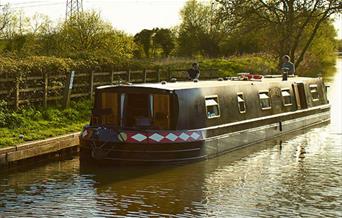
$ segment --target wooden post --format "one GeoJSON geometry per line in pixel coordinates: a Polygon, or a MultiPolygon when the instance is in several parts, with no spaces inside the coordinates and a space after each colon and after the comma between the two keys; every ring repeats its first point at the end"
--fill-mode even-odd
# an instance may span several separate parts
{"type": "Polygon", "coordinates": [[[19,74],[21,73],[17,73],[15,79],[15,103],[14,107],[15,105],[15,110],[18,110],[19,109],[20,93],[20,80],[21,76],[19,74]]]}
{"type": "Polygon", "coordinates": [[[47,107],[48,91],[48,74],[49,73],[45,72],[43,77],[44,83],[44,97],[43,95],[44,101],[44,105],[45,109],[47,107]]]}
{"type": "Polygon", "coordinates": [[[131,80],[131,74],[130,70],[127,70],[127,82],[130,82],[131,80]]]}
{"type": "Polygon", "coordinates": [[[157,82],[160,82],[161,78],[160,71],[159,67],[157,70],[157,82]]]}
{"type": "Polygon", "coordinates": [[[68,73],[66,81],[64,90],[63,103],[63,107],[65,108],[69,107],[70,103],[70,98],[72,90],[74,77],[75,75],[75,71],[72,71],[68,73]]]}
{"type": "Polygon", "coordinates": [[[89,90],[90,99],[92,102],[93,98],[94,86],[94,71],[91,71],[90,76],[89,87],[90,85],[89,90]]]}
{"type": "Polygon", "coordinates": [[[147,74],[146,69],[143,69],[143,83],[146,83],[147,79],[147,74]]]}

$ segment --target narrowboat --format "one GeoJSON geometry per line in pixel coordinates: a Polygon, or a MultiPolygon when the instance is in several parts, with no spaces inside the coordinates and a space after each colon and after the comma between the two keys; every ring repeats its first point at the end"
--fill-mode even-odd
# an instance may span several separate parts
{"type": "Polygon", "coordinates": [[[81,161],[108,161],[119,164],[166,163],[181,163],[208,159],[236,149],[276,137],[280,135],[329,121],[330,117],[330,106],[327,97],[327,88],[321,78],[291,77],[284,81],[278,77],[265,77],[255,79],[251,78],[237,79],[221,79],[213,81],[177,81],[148,84],[123,84],[98,87],[95,92],[95,101],[89,126],[85,126],[80,135],[80,155],[81,161]]]}

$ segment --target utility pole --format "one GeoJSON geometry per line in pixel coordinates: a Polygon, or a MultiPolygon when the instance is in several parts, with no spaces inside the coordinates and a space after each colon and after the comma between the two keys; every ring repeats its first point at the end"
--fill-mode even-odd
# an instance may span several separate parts
{"type": "Polygon", "coordinates": [[[83,0],[67,0],[66,3],[66,19],[68,19],[76,14],[81,13],[79,12],[83,12],[83,0]]]}

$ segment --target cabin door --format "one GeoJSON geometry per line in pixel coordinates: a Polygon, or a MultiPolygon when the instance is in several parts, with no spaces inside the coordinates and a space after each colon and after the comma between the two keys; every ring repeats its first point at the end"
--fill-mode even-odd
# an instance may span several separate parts
{"type": "Polygon", "coordinates": [[[297,109],[306,109],[308,107],[307,104],[307,100],[305,92],[305,88],[304,83],[295,83],[297,84],[293,84],[293,88],[297,105],[297,109]]]}
{"type": "Polygon", "coordinates": [[[150,109],[151,101],[150,96],[149,94],[137,93],[127,93],[125,96],[125,103],[123,117],[124,115],[124,127],[128,128],[145,127],[150,126],[151,124],[151,107],[150,109]]]}

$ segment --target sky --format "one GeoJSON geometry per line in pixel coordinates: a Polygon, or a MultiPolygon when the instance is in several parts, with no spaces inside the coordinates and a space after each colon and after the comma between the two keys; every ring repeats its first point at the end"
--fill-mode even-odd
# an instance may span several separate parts
{"type": "MultiPolygon", "coordinates": [[[[83,4],[84,10],[95,10],[100,12],[102,17],[107,21],[111,22],[115,28],[119,29],[131,34],[135,34],[143,29],[151,29],[155,27],[160,27],[167,28],[175,26],[180,23],[180,17],[179,12],[187,0],[83,0],[83,4]]],[[[23,10],[26,15],[31,16],[37,13],[47,14],[53,21],[60,21],[65,18],[66,0],[0,0],[0,4],[10,3],[12,10],[23,10]]],[[[338,31],[338,38],[342,39],[342,15],[334,21],[335,27],[338,31]]]]}

